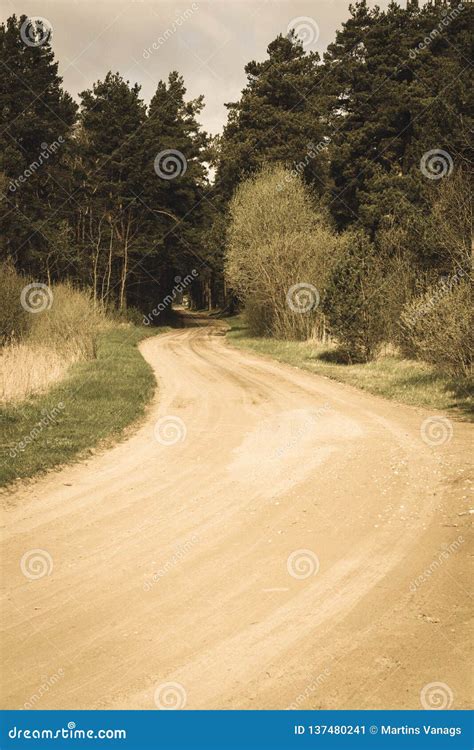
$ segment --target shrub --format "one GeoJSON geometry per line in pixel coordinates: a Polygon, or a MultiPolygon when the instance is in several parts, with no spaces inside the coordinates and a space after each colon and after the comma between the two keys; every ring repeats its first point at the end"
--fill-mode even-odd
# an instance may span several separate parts
{"type": "Polygon", "coordinates": [[[1,298],[0,313],[0,343],[4,344],[10,340],[14,339],[18,339],[25,335],[28,330],[31,317],[27,311],[21,306],[21,292],[28,280],[21,277],[16,271],[12,262],[8,260],[0,263],[0,294],[1,298]]]}
{"type": "Polygon", "coordinates": [[[436,365],[441,370],[453,376],[468,376],[472,373],[474,320],[472,309],[472,289],[464,274],[457,274],[447,281],[433,285],[423,294],[404,306],[401,314],[400,327],[403,335],[411,351],[419,358],[436,365]]]}
{"type": "Polygon", "coordinates": [[[69,283],[65,282],[54,286],[52,290],[53,301],[50,308],[32,316],[30,339],[33,343],[49,346],[59,351],[69,350],[78,358],[90,358],[95,357],[97,336],[105,320],[104,316],[94,303],[90,293],[76,288],[69,283]]]}
{"type": "Polygon", "coordinates": [[[383,274],[381,263],[377,260],[374,247],[363,233],[359,232],[345,234],[346,252],[334,269],[324,299],[323,307],[327,317],[331,334],[336,337],[350,362],[367,361],[374,356],[387,334],[387,320],[384,305],[384,287],[388,283],[383,274]]]}
{"type": "Polygon", "coordinates": [[[117,309],[111,304],[105,308],[108,319],[109,318],[123,324],[130,324],[138,326],[142,326],[144,323],[144,314],[136,307],[132,306],[121,309],[117,309]]]}
{"type": "Polygon", "coordinates": [[[399,323],[402,309],[414,296],[427,287],[429,280],[428,272],[420,268],[415,261],[410,244],[411,239],[405,229],[399,225],[393,225],[378,232],[375,242],[377,256],[383,266],[383,271],[386,282],[384,286],[384,315],[386,323],[386,331],[387,341],[393,344],[399,349],[405,347],[399,323]]]}
{"type": "MultiPolygon", "coordinates": [[[[48,297],[51,301],[51,307],[35,313],[26,313],[28,320],[28,331],[20,342],[12,341],[2,348],[0,355],[0,401],[9,402],[22,400],[32,394],[46,390],[55,382],[64,377],[72,364],[78,361],[95,357],[97,336],[106,319],[95,307],[91,296],[88,292],[79,290],[67,283],[55,285],[49,290],[48,297]]],[[[20,279],[20,288],[24,287],[24,280],[20,279]]]]}
{"type": "Polygon", "coordinates": [[[331,228],[322,211],[316,208],[308,191],[301,179],[292,177],[282,166],[263,167],[261,172],[240,185],[231,203],[225,269],[230,286],[244,304],[251,333],[257,335],[265,334],[290,339],[304,339],[312,334],[322,317],[318,302],[340,252],[341,241],[331,228]]]}

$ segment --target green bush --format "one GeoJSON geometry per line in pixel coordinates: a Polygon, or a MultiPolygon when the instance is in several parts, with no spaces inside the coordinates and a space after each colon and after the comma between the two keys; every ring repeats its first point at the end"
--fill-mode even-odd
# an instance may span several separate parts
{"type": "Polygon", "coordinates": [[[382,267],[375,254],[374,246],[362,232],[346,233],[346,252],[334,269],[323,300],[323,309],[326,314],[331,334],[337,339],[349,362],[368,361],[375,356],[379,347],[387,336],[387,320],[384,302],[384,286],[388,283],[382,272],[382,267]]]}
{"type": "Polygon", "coordinates": [[[0,263],[0,295],[1,299],[0,312],[0,343],[4,344],[13,339],[19,339],[27,333],[31,320],[31,316],[23,307],[21,303],[21,293],[28,280],[18,275],[11,260],[8,260],[0,263]]]}
{"type": "Polygon", "coordinates": [[[418,358],[436,365],[441,370],[451,375],[468,377],[472,372],[474,319],[472,309],[472,289],[466,275],[458,273],[446,281],[433,285],[424,293],[405,305],[401,313],[400,328],[408,349],[418,358]]]}

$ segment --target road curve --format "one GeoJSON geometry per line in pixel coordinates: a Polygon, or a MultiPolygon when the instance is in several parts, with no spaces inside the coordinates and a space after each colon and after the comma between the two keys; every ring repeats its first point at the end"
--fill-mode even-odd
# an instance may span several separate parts
{"type": "Polygon", "coordinates": [[[438,414],[394,404],[326,379],[229,347],[218,326],[194,317],[194,325],[143,341],[140,351],[154,369],[160,387],[141,427],[128,439],[103,453],[24,485],[6,497],[3,528],[2,638],[3,650],[2,707],[54,709],[253,708],[420,708],[430,702],[431,683],[442,683],[441,694],[448,708],[467,708],[470,702],[467,551],[469,508],[466,456],[473,429],[468,425],[452,421],[453,434],[440,441],[425,420],[438,414]]]}

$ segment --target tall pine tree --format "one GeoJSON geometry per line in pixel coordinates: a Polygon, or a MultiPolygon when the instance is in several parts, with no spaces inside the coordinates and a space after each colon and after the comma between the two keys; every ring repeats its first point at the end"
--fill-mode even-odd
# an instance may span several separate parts
{"type": "Polygon", "coordinates": [[[1,71],[0,94],[0,171],[2,178],[4,197],[0,212],[1,251],[3,256],[10,256],[15,262],[17,269],[45,278],[59,274],[64,266],[57,256],[57,246],[64,228],[65,208],[69,199],[66,176],[69,144],[77,108],[71,97],[61,87],[62,80],[58,73],[58,66],[48,38],[38,45],[26,45],[21,36],[21,29],[29,22],[26,16],[12,16],[0,28],[0,49],[1,71]]]}

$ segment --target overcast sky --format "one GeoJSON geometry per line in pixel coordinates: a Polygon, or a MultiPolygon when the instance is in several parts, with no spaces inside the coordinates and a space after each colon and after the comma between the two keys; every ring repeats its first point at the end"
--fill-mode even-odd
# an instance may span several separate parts
{"type": "MultiPolygon", "coordinates": [[[[201,115],[201,120],[207,132],[216,133],[220,131],[226,120],[225,102],[237,100],[245,83],[244,65],[250,60],[265,59],[267,45],[280,33],[285,33],[292,23],[299,30],[307,48],[322,52],[334,38],[335,31],[348,16],[349,0],[186,0],[172,3],[167,0],[20,0],[1,0],[3,15],[22,14],[45,17],[53,27],[53,44],[65,88],[75,97],[109,70],[118,71],[132,83],[137,82],[141,85],[143,98],[148,103],[160,79],[166,79],[169,72],[175,68],[183,75],[190,99],[204,93],[206,105],[201,115]]],[[[387,0],[378,0],[381,7],[387,7],[387,0]]]]}

